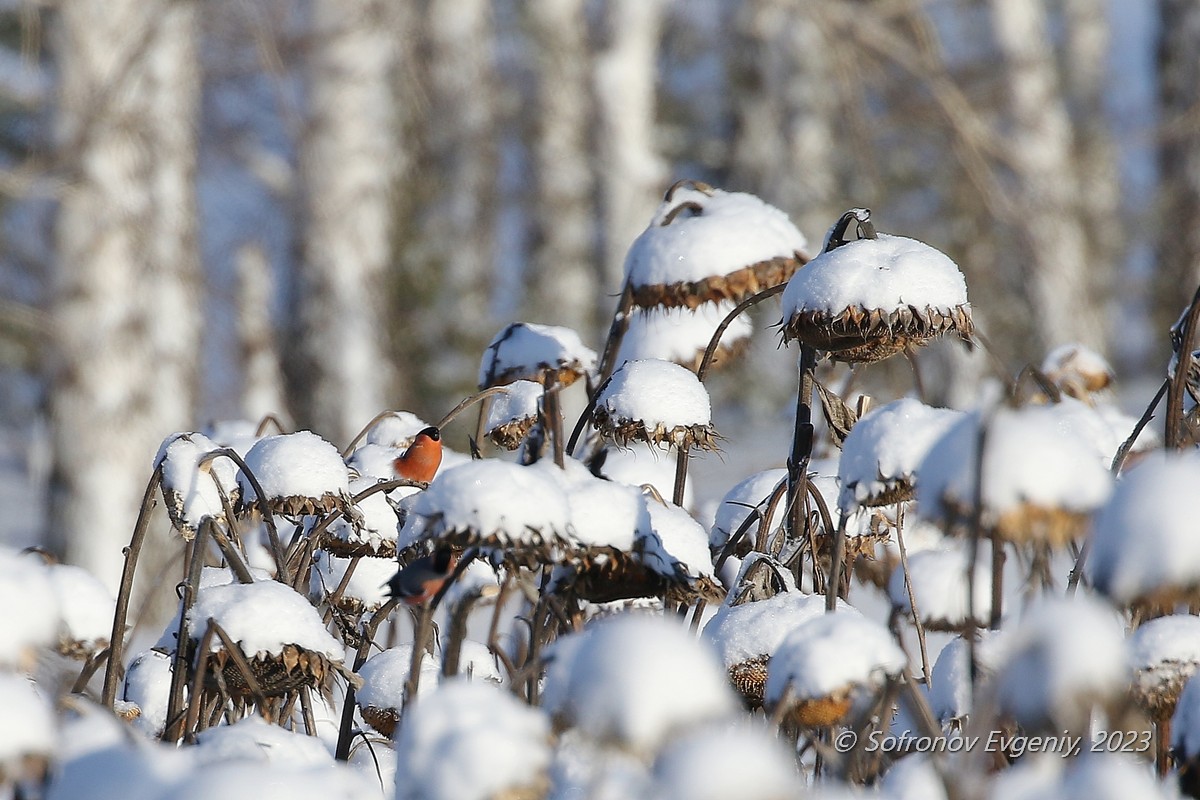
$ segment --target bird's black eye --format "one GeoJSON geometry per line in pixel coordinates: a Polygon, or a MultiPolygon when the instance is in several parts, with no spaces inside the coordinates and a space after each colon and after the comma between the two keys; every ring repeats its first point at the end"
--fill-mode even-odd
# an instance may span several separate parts
{"type": "Polygon", "coordinates": [[[440,441],[440,430],[434,426],[430,426],[419,432],[418,436],[425,436],[434,441],[440,441]]]}

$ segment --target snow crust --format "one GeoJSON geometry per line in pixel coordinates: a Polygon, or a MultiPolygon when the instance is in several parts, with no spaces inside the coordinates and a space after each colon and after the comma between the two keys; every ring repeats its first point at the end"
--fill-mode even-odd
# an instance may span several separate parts
{"type": "MultiPolygon", "coordinates": [[[[936,621],[955,626],[965,624],[969,618],[968,607],[969,589],[966,574],[970,559],[969,546],[966,541],[947,541],[936,547],[908,554],[909,578],[921,618],[927,623],[936,621]]],[[[991,548],[988,542],[980,542],[974,572],[974,598],[975,620],[977,624],[987,624],[991,614],[991,585],[992,581],[991,548]]],[[[910,603],[901,565],[897,564],[888,582],[888,596],[894,607],[910,612],[910,603]]]]}
{"type": "Polygon", "coordinates": [[[550,764],[549,721],[542,712],[520,702],[504,691],[482,683],[451,680],[423,698],[404,716],[396,735],[397,767],[396,800],[485,800],[505,791],[537,784],[550,764]]]}
{"type": "Polygon", "coordinates": [[[179,516],[194,532],[206,518],[224,518],[224,510],[217,487],[217,481],[228,497],[232,497],[238,489],[236,463],[225,456],[212,459],[202,471],[198,463],[208,453],[222,447],[202,433],[176,433],[169,436],[162,442],[154,461],[155,468],[162,468],[162,489],[176,495],[167,502],[174,502],[179,516]]]}
{"type": "Polygon", "coordinates": [[[61,618],[59,604],[53,583],[47,571],[34,559],[22,556],[0,545],[0,609],[20,609],[21,613],[9,613],[0,627],[0,666],[19,668],[27,664],[35,651],[39,648],[53,645],[57,639],[61,618]]]}
{"type": "Polygon", "coordinates": [[[490,433],[494,429],[510,423],[536,417],[544,390],[541,384],[528,380],[519,380],[508,384],[506,391],[494,396],[486,419],[485,430],[490,433]]]}
{"type": "Polygon", "coordinates": [[[555,650],[557,662],[547,675],[545,702],[548,711],[565,719],[595,740],[620,743],[644,752],[656,747],[674,733],[697,723],[731,714],[738,707],[723,669],[711,646],[690,636],[682,626],[659,617],[626,614],[599,621],[582,633],[562,638],[555,650]]]}
{"type": "MultiPolygon", "coordinates": [[[[386,543],[395,544],[398,527],[398,515],[388,499],[389,492],[377,491],[354,504],[360,515],[358,519],[351,521],[342,516],[329,526],[330,535],[348,543],[369,545],[374,552],[386,543]]],[[[361,477],[351,480],[349,494],[354,497],[378,482],[374,477],[361,477]]],[[[413,487],[412,492],[418,491],[413,487]]]]}
{"type": "Polygon", "coordinates": [[[742,268],[778,257],[791,257],[808,246],[805,238],[783,212],[753,195],[716,189],[711,196],[691,188],[680,187],[670,199],[659,206],[650,224],[631,245],[627,253],[624,267],[625,275],[635,286],[676,283],[729,274],[742,268]],[[670,211],[685,202],[695,202],[704,209],[698,214],[686,211],[678,214],[667,226],[662,224],[670,211]]]}
{"type": "MultiPolygon", "coordinates": [[[[736,305],[731,301],[704,303],[692,310],[685,307],[669,308],[636,309],[629,315],[629,324],[616,359],[618,364],[633,360],[657,359],[685,363],[690,363],[707,348],[717,327],[736,305]]],[[[750,337],[754,327],[748,314],[741,314],[733,320],[723,333],[720,342],[721,346],[728,347],[750,337]]]]}
{"type": "Polygon", "coordinates": [[[3,712],[0,716],[0,775],[7,773],[10,778],[13,770],[19,774],[20,759],[25,756],[49,756],[55,751],[55,721],[53,712],[48,702],[41,696],[34,683],[24,676],[0,672],[0,708],[3,712]]]}
{"type": "Polygon", "coordinates": [[[333,765],[333,758],[320,739],[300,732],[293,732],[267,722],[258,715],[250,715],[232,724],[206,729],[198,734],[195,754],[198,764],[204,766],[215,765],[221,762],[250,760],[297,767],[333,765]]]}
{"type": "Polygon", "coordinates": [[[1116,600],[1126,602],[1161,589],[1190,587],[1200,583],[1200,518],[1190,506],[1200,484],[1200,456],[1192,453],[1182,456],[1153,454],[1122,475],[1109,502],[1097,514],[1094,521],[1093,548],[1087,567],[1097,587],[1116,600]]]}
{"type": "Polygon", "coordinates": [[[967,303],[967,290],[965,280],[957,265],[949,257],[925,243],[905,237],[880,234],[877,239],[860,239],[816,256],[791,278],[782,296],[782,314],[785,321],[801,312],[820,311],[835,314],[853,307],[891,312],[907,306],[948,310],[967,303]]]}
{"type": "Polygon", "coordinates": [[[642,496],[649,528],[638,529],[636,547],[641,553],[642,561],[653,571],[661,575],[676,576],[680,567],[691,577],[714,577],[711,553],[708,547],[708,537],[702,525],[683,509],[673,505],[665,505],[652,498],[642,496]]]}
{"type": "Polygon", "coordinates": [[[888,677],[900,674],[907,662],[903,652],[883,626],[858,614],[834,613],[814,617],[795,627],[778,647],[769,664],[764,699],[769,704],[781,701],[789,690],[793,699],[802,700],[823,698],[850,687],[880,687],[888,677]]]}
{"type": "Polygon", "coordinates": [[[440,473],[426,490],[417,495],[413,508],[413,513],[436,523],[437,530],[454,531],[472,530],[483,535],[502,534],[511,542],[524,541],[537,531],[544,537],[553,532],[565,537],[569,529],[570,511],[565,492],[556,482],[539,470],[493,459],[465,463],[440,473]]]}
{"type": "MultiPolygon", "coordinates": [[[[1024,504],[1088,514],[1106,501],[1111,491],[1111,478],[1094,445],[1063,426],[1061,413],[1043,405],[1012,409],[1002,404],[995,409],[988,424],[982,469],[984,524],[994,524],[999,516],[1024,504]]],[[[968,508],[974,501],[981,412],[976,411],[958,419],[933,443],[918,469],[917,494],[918,511],[926,518],[938,518],[943,512],[943,501],[968,508]]]]}
{"type": "Polygon", "coordinates": [[[1177,614],[1157,618],[1141,625],[1129,638],[1130,663],[1136,672],[1134,680],[1142,692],[1149,694],[1170,691],[1173,685],[1177,691],[1179,685],[1197,671],[1200,661],[1200,617],[1187,614],[1177,614]]]}
{"type": "Polygon", "coordinates": [[[677,426],[708,425],[711,421],[711,405],[707,390],[691,370],[668,361],[649,359],[626,362],[614,372],[611,379],[598,395],[596,405],[607,410],[613,419],[641,421],[650,429],[660,425],[669,430],[677,426]]]}
{"type": "Polygon", "coordinates": [[[125,700],[137,704],[141,714],[132,723],[151,739],[160,736],[166,723],[171,681],[171,655],[157,650],[147,650],[134,658],[127,670],[124,683],[123,696],[125,700]]]}
{"type": "MultiPolygon", "coordinates": [[[[343,662],[345,649],[328,633],[317,610],[302,596],[284,584],[270,580],[246,584],[232,583],[202,588],[189,615],[189,628],[192,639],[198,640],[203,636],[208,618],[216,620],[234,642],[238,643],[249,658],[259,655],[280,655],[285,644],[292,644],[324,655],[333,662],[343,662]]],[[[210,650],[215,653],[222,645],[218,637],[213,637],[210,650]]]]}
{"type": "Polygon", "coordinates": [[[1027,607],[1019,623],[1005,634],[996,677],[997,702],[1020,723],[1032,727],[1039,725],[1080,725],[1086,721],[1084,704],[1102,701],[1124,690],[1130,679],[1127,650],[1121,622],[1111,608],[1092,598],[1081,594],[1070,600],[1053,597],[1027,607]]]}
{"type": "MultiPolygon", "coordinates": [[[[796,591],[785,591],[766,599],[734,605],[722,605],[704,628],[704,637],[713,643],[727,668],[759,656],[773,654],[790,633],[803,623],[825,614],[825,598],[821,595],[809,595],[796,591]]],[[[845,611],[847,615],[859,614],[856,610],[842,603],[838,613],[845,611]]]]}
{"type": "Polygon", "coordinates": [[[662,800],[772,800],[803,795],[802,784],[793,759],[779,740],[759,725],[739,724],[725,727],[710,726],[683,737],[664,748],[653,767],[662,800]]]}
{"type": "Polygon", "coordinates": [[[81,567],[64,564],[54,564],[44,566],[58,602],[62,622],[61,635],[71,642],[80,643],[90,647],[106,646],[111,635],[116,601],[111,591],[96,577],[81,567]]]}
{"type": "Polygon", "coordinates": [[[544,368],[567,368],[590,374],[596,370],[597,353],[585,345],[576,331],[565,327],[522,322],[509,325],[492,339],[484,353],[479,372],[479,385],[483,387],[489,384],[489,376],[500,376],[511,371],[526,379],[536,378],[544,368]]]}
{"type": "MultiPolygon", "coordinates": [[[[388,601],[387,583],[396,573],[398,569],[396,560],[389,558],[360,557],[341,597],[360,601],[367,610],[374,610],[388,601]]],[[[353,559],[336,556],[318,549],[313,556],[309,588],[310,596],[317,598],[333,593],[341,583],[353,559]]]]}
{"type": "Polygon", "coordinates": [[[905,398],[873,409],[854,425],[843,444],[838,470],[840,489],[838,500],[839,509],[848,513],[870,497],[880,495],[900,481],[912,483],[923,458],[935,442],[962,416],[962,412],[927,406],[915,399],[905,398]]]}
{"type": "MultiPolygon", "coordinates": [[[[268,498],[301,497],[319,498],[325,495],[349,495],[349,472],[337,449],[324,439],[308,431],[301,431],[296,433],[266,437],[258,441],[246,455],[244,460],[261,485],[268,498]]],[[[239,471],[238,480],[245,503],[257,497],[247,477],[239,471]]]]}
{"type": "MultiPolygon", "coordinates": [[[[709,547],[715,550],[725,545],[730,537],[744,522],[754,508],[763,505],[781,481],[786,481],[787,469],[777,468],[761,471],[742,480],[726,493],[716,511],[709,538],[709,547]]],[[[783,522],[785,501],[780,501],[768,522],[768,530],[773,530],[783,522]]],[[[757,529],[757,522],[750,531],[751,536],[757,529]]],[[[759,509],[765,511],[765,507],[759,509]]]]}
{"type": "MultiPolygon", "coordinates": [[[[403,704],[404,689],[410,673],[412,654],[412,644],[404,644],[384,650],[370,657],[358,673],[365,683],[355,694],[360,705],[400,709],[403,704]]],[[[485,681],[499,685],[506,681],[496,665],[494,657],[485,644],[465,639],[460,650],[458,680],[485,681]]],[[[432,657],[427,651],[422,657],[417,694],[422,697],[435,689],[441,681],[442,654],[436,645],[432,657]]]]}

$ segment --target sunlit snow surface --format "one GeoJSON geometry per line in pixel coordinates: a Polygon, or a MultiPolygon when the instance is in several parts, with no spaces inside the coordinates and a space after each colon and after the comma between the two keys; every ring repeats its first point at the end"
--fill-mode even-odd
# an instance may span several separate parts
{"type": "Polygon", "coordinates": [[[539,380],[544,369],[563,370],[589,375],[596,369],[597,353],[582,343],[579,334],[570,328],[522,322],[509,325],[494,337],[485,350],[479,370],[479,386],[484,387],[517,379],[539,380]]]}
{"type": "MultiPolygon", "coordinates": [[[[787,469],[777,468],[758,472],[740,481],[726,493],[717,509],[710,533],[710,548],[723,547],[728,540],[740,527],[753,510],[757,509],[765,514],[765,502],[780,483],[786,481],[787,469]]],[[[767,524],[767,531],[772,530],[782,522],[782,512],[786,504],[780,501],[775,507],[767,524]]],[[[758,528],[758,522],[752,524],[748,533],[752,536],[758,528]]]]}
{"type": "Polygon", "coordinates": [[[708,425],[711,421],[711,405],[707,391],[692,371],[681,366],[667,361],[651,359],[625,362],[614,374],[597,398],[596,406],[605,408],[613,419],[640,421],[649,429],[661,426],[668,430],[679,426],[708,425]]]}
{"type": "MultiPolygon", "coordinates": [[[[908,580],[920,617],[926,625],[935,624],[939,627],[955,628],[966,623],[970,619],[969,606],[970,593],[967,577],[968,568],[971,558],[969,543],[964,540],[947,540],[931,548],[908,554],[908,580]]],[[[991,616],[992,577],[991,548],[988,542],[981,542],[975,559],[974,574],[974,619],[977,624],[986,624],[991,616]]],[[[909,591],[901,565],[897,564],[889,580],[887,590],[893,607],[911,613],[909,591]]]]}
{"type": "Polygon", "coordinates": [[[720,661],[709,644],[695,640],[683,627],[659,617],[627,615],[601,621],[583,632],[560,640],[553,651],[556,661],[547,674],[545,706],[548,711],[597,741],[614,741],[644,752],[657,746],[670,735],[702,721],[728,716],[738,707],[720,661]]]}
{"type": "MultiPolygon", "coordinates": [[[[704,637],[713,643],[727,668],[756,657],[773,654],[789,633],[805,622],[825,614],[825,597],[821,595],[809,595],[796,591],[785,591],[765,599],[733,606],[723,605],[704,628],[704,637]]],[[[841,602],[840,612],[857,615],[857,611],[841,602]]]]}
{"type": "MultiPolygon", "coordinates": [[[[703,303],[695,309],[671,308],[636,309],[630,314],[629,324],[616,359],[618,364],[634,360],[658,359],[689,364],[707,348],[717,327],[736,305],[731,302],[703,303]]],[[[744,313],[735,318],[722,333],[720,345],[727,348],[751,336],[753,327],[750,317],[744,313]]]]}
{"type": "MultiPolygon", "coordinates": [[[[345,648],[328,633],[317,610],[301,595],[282,583],[266,580],[249,584],[231,583],[207,587],[201,590],[189,615],[192,639],[200,639],[210,617],[220,624],[232,641],[237,642],[248,657],[259,655],[279,655],[285,645],[290,644],[324,655],[332,661],[340,663],[344,658],[345,648]]],[[[221,648],[220,640],[214,636],[211,646],[213,652],[221,648]]]]}
{"type": "Polygon", "coordinates": [[[906,657],[887,629],[878,623],[853,613],[838,612],[813,617],[795,627],[786,637],[775,652],[769,665],[764,697],[768,704],[781,701],[787,694],[798,700],[823,698],[850,687],[876,688],[882,686],[888,677],[898,675],[906,664],[906,657]]]}
{"type": "Polygon", "coordinates": [[[61,618],[61,614],[54,585],[48,573],[36,559],[25,557],[0,545],[0,607],[12,611],[20,608],[20,613],[7,613],[0,627],[0,666],[12,668],[30,665],[36,649],[56,644],[61,618]]]}
{"type": "MultiPolygon", "coordinates": [[[[246,455],[245,462],[258,481],[268,499],[295,497],[320,498],[326,495],[349,495],[349,472],[338,451],[332,444],[307,430],[296,433],[272,436],[259,440],[246,455]]],[[[257,497],[252,485],[244,473],[239,472],[238,481],[246,503],[257,497]]]]}
{"type": "Polygon", "coordinates": [[[501,533],[509,542],[523,541],[536,534],[546,538],[551,534],[566,535],[570,521],[569,505],[564,490],[541,470],[492,459],[466,463],[443,472],[414,500],[413,513],[425,519],[435,535],[439,531],[472,531],[484,536],[501,533]]]}
{"type": "Polygon", "coordinates": [[[1190,588],[1200,584],[1200,517],[1192,506],[1200,481],[1200,456],[1192,453],[1185,455],[1151,455],[1122,475],[1109,502],[1095,515],[1093,548],[1087,567],[1098,588],[1115,599],[1124,602],[1165,590],[1190,588]]]}
{"type": "Polygon", "coordinates": [[[802,789],[794,761],[781,741],[765,728],[753,722],[731,726],[709,726],[695,731],[664,748],[654,767],[662,798],[684,800],[776,800],[781,798],[802,796],[802,789]]]}
{"type": "Polygon", "coordinates": [[[1120,619],[1113,609],[1097,600],[1081,594],[1072,599],[1048,598],[1029,605],[1018,623],[1004,634],[996,670],[996,690],[1000,707],[1031,730],[1039,726],[1056,731],[1085,724],[1090,704],[1106,702],[1127,686],[1130,676],[1127,650],[1120,619]]]}
{"type": "Polygon", "coordinates": [[[224,456],[212,458],[202,470],[198,464],[204,456],[221,447],[216,442],[200,433],[175,433],[163,440],[153,465],[162,471],[162,485],[167,502],[173,507],[174,515],[190,532],[195,532],[206,518],[225,518],[224,510],[217,484],[229,499],[238,491],[236,463],[224,456]]]}
{"type": "Polygon", "coordinates": [[[710,194],[681,186],[671,198],[660,205],[649,226],[630,246],[625,259],[625,275],[635,285],[669,284],[728,274],[742,268],[778,257],[792,257],[807,246],[806,240],[784,213],[752,195],[716,189],[710,194]],[[663,225],[671,211],[686,202],[696,203],[703,208],[699,214],[687,211],[676,214],[670,223],[663,225]]]}
{"type": "Polygon", "coordinates": [[[860,239],[820,254],[791,278],[782,296],[782,316],[785,321],[802,312],[820,311],[835,315],[848,308],[876,309],[887,313],[909,306],[947,311],[967,303],[966,283],[956,264],[946,255],[922,242],[904,237],[880,234],[877,239],[860,239]]]}
{"type": "Polygon", "coordinates": [[[1028,406],[1017,410],[1001,404],[986,416],[978,410],[959,418],[931,446],[918,468],[917,495],[919,512],[926,518],[939,519],[945,506],[966,508],[974,504],[981,419],[986,419],[984,454],[982,461],[984,524],[994,524],[998,516],[1027,503],[1042,507],[1085,513],[1093,511],[1109,497],[1112,481],[1098,448],[1067,425],[1061,412],[1049,406],[1028,406]]]}
{"type": "Polygon", "coordinates": [[[550,762],[549,721],[544,713],[521,702],[505,691],[483,683],[451,680],[424,697],[404,717],[395,738],[398,757],[395,800],[485,800],[506,791],[541,785],[550,762]]]}
{"type": "Polygon", "coordinates": [[[55,751],[56,725],[53,710],[32,681],[22,675],[0,672],[0,732],[0,776],[11,775],[20,771],[21,759],[26,756],[48,757],[55,751]]]}
{"type": "Polygon", "coordinates": [[[854,425],[843,444],[838,470],[840,489],[838,507],[848,513],[863,502],[881,495],[901,481],[911,483],[922,460],[931,447],[962,414],[955,411],[927,406],[915,399],[901,399],[873,409],[854,425]]]}

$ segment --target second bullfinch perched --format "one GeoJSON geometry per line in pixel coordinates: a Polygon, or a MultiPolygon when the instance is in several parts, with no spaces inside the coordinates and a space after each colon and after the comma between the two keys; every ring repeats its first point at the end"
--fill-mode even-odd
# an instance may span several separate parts
{"type": "Polygon", "coordinates": [[[437,595],[449,577],[453,574],[458,561],[457,553],[448,548],[440,548],[432,554],[418,558],[401,569],[388,583],[391,596],[402,600],[409,605],[418,605],[427,602],[437,595]]]}
{"type": "Polygon", "coordinates": [[[428,482],[432,480],[440,465],[442,458],[442,447],[440,430],[436,427],[430,426],[420,431],[403,454],[394,460],[393,468],[398,477],[415,481],[428,482]]]}

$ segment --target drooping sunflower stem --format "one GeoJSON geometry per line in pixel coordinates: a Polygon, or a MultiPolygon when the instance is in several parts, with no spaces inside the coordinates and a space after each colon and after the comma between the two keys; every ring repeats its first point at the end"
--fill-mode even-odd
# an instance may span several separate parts
{"type": "Polygon", "coordinates": [[[808,467],[814,443],[814,427],[812,421],[813,397],[815,383],[816,349],[807,345],[802,345],[799,361],[799,381],[792,448],[788,460],[788,491],[787,514],[788,540],[793,541],[799,538],[802,529],[803,505],[800,498],[805,497],[808,467]]]}
{"type": "Polygon", "coordinates": [[[1189,307],[1182,327],[1174,374],[1171,378],[1168,400],[1165,434],[1165,444],[1167,448],[1178,449],[1184,447],[1184,405],[1183,400],[1187,384],[1188,373],[1191,369],[1197,334],[1197,328],[1200,323],[1200,288],[1198,288],[1189,307]]]}
{"type": "Polygon", "coordinates": [[[161,483],[162,471],[160,466],[154,470],[148,482],[130,543],[124,552],[125,560],[114,613],[113,626],[110,637],[110,649],[102,692],[102,704],[110,709],[114,706],[117,683],[122,679],[124,637],[136,566],[149,524],[150,513],[154,504],[154,497],[161,483]]]}

